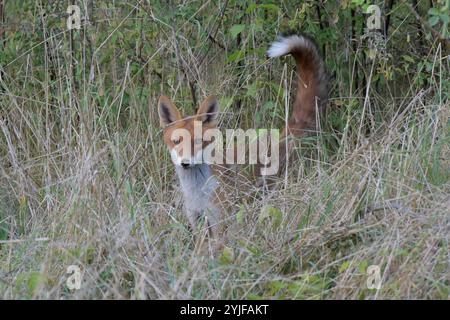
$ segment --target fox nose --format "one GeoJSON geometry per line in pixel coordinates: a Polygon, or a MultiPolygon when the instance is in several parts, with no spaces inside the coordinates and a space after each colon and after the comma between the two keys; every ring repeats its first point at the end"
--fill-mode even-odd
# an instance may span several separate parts
{"type": "Polygon", "coordinates": [[[188,168],[190,166],[190,162],[186,160],[182,160],[181,162],[181,166],[184,168],[188,168]]]}

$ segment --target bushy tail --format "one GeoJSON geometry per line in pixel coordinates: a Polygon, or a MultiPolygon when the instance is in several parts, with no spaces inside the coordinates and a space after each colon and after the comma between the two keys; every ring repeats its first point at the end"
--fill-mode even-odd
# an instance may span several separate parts
{"type": "Polygon", "coordinates": [[[327,80],[323,60],[313,40],[306,36],[302,35],[290,35],[280,37],[272,44],[267,53],[270,58],[278,57],[290,54],[295,58],[297,66],[298,80],[298,87],[291,117],[287,126],[282,135],[302,136],[307,132],[316,129],[316,108],[320,109],[324,104],[327,97],[327,80]]]}

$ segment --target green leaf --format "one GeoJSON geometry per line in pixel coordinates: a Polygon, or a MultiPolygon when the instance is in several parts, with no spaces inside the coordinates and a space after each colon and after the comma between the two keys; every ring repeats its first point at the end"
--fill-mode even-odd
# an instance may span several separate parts
{"type": "Polygon", "coordinates": [[[358,266],[358,269],[361,274],[366,274],[366,270],[368,266],[368,262],[367,260],[363,260],[363,262],[362,260],[358,266]]]}
{"type": "Polygon", "coordinates": [[[431,26],[432,26],[436,25],[439,21],[439,16],[433,16],[431,17],[430,17],[428,21],[430,25],[431,26]]]}
{"type": "Polygon", "coordinates": [[[273,4],[261,4],[257,6],[260,8],[261,8],[269,10],[276,11],[276,12],[280,10],[280,9],[277,5],[273,4]]]}
{"type": "Polygon", "coordinates": [[[274,101],[270,101],[270,100],[266,102],[265,102],[262,108],[263,111],[266,112],[273,112],[274,109],[275,111],[277,106],[276,103],[274,101]]]}
{"type": "Polygon", "coordinates": [[[273,296],[277,294],[282,290],[287,287],[287,284],[282,281],[278,280],[274,280],[269,283],[269,286],[272,297],[273,296]]]}
{"type": "Polygon", "coordinates": [[[234,259],[234,253],[233,249],[225,246],[220,257],[220,262],[225,265],[232,263],[232,262],[234,259]]]}
{"type": "Polygon", "coordinates": [[[362,6],[364,4],[365,0],[352,0],[352,4],[355,6],[362,6]]]}
{"type": "Polygon", "coordinates": [[[411,57],[407,55],[403,55],[403,59],[408,62],[413,63],[414,63],[414,59],[411,57]]]}
{"type": "Polygon", "coordinates": [[[436,8],[430,8],[428,12],[429,15],[439,15],[439,10],[436,8]]]}
{"type": "Polygon", "coordinates": [[[230,62],[236,62],[240,60],[244,57],[244,51],[240,50],[237,50],[229,55],[227,59],[229,63],[230,62]]]}
{"type": "Polygon", "coordinates": [[[256,294],[251,293],[249,294],[248,294],[246,298],[249,300],[263,300],[264,298],[263,296],[256,294]]]}
{"type": "Polygon", "coordinates": [[[246,14],[248,14],[252,12],[256,9],[266,9],[269,11],[271,10],[277,12],[281,9],[276,5],[274,4],[259,4],[251,3],[246,10],[246,14]]]}
{"type": "Polygon", "coordinates": [[[450,21],[450,16],[447,14],[440,14],[440,20],[443,22],[448,24],[450,21]]]}
{"type": "Polygon", "coordinates": [[[350,262],[348,261],[344,261],[341,265],[339,269],[340,274],[341,273],[345,271],[349,268],[350,264],[350,262]]]}
{"type": "Polygon", "coordinates": [[[274,226],[277,227],[281,224],[283,216],[282,211],[277,208],[273,207],[271,207],[269,213],[273,220],[274,226]]]}
{"type": "Polygon", "coordinates": [[[244,31],[246,26],[242,24],[238,24],[231,27],[230,32],[232,38],[235,39],[236,39],[237,35],[244,31]]]}
{"type": "Polygon", "coordinates": [[[254,11],[257,7],[258,6],[254,3],[253,3],[249,5],[246,10],[246,14],[248,14],[254,11]]]}
{"type": "Polygon", "coordinates": [[[255,82],[253,83],[247,87],[247,91],[246,95],[250,97],[256,97],[257,91],[257,82],[255,82]]]}
{"type": "Polygon", "coordinates": [[[236,215],[236,219],[238,224],[243,224],[244,222],[244,210],[245,210],[243,206],[242,205],[236,215]]]}
{"type": "Polygon", "coordinates": [[[265,205],[261,210],[259,217],[259,221],[260,223],[264,221],[265,219],[270,218],[271,218],[272,223],[275,228],[279,227],[282,221],[283,215],[282,211],[281,210],[270,205],[265,205]]]}
{"type": "Polygon", "coordinates": [[[44,275],[38,272],[31,272],[28,281],[28,288],[30,293],[34,293],[38,286],[45,281],[45,279],[44,275]]]}

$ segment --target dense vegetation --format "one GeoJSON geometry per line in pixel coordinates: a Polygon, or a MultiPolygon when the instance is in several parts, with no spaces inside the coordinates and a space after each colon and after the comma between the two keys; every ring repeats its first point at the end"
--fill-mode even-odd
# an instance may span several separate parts
{"type": "Polygon", "coordinates": [[[222,298],[227,299],[256,298],[345,298],[362,299],[385,298],[449,298],[450,160],[449,0],[411,1],[261,1],[239,0],[207,1],[1,1],[0,7],[0,298],[222,298]],[[324,56],[330,79],[330,97],[319,135],[301,140],[297,149],[298,156],[273,192],[263,195],[245,180],[240,182],[235,201],[240,210],[227,216],[228,244],[217,257],[201,251],[183,216],[180,192],[168,152],[162,142],[155,102],[162,91],[171,97],[185,114],[192,113],[206,94],[217,94],[221,105],[221,126],[225,128],[282,127],[296,77],[292,58],[268,60],[264,53],[277,34],[289,30],[300,30],[315,38],[324,56]],[[68,265],[78,265],[83,272],[81,289],[71,291],[66,285],[68,265]],[[72,2],[81,8],[81,29],[67,29],[67,5],[72,2]],[[379,290],[367,288],[367,266],[380,266],[382,284],[379,290]],[[369,28],[371,13],[366,13],[371,3],[381,7],[380,31],[369,28]]]}

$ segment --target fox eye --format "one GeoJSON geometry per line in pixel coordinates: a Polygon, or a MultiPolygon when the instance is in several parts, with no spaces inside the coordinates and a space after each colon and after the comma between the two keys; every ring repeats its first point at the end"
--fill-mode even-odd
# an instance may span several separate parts
{"type": "Polygon", "coordinates": [[[181,141],[179,137],[178,139],[174,139],[172,142],[176,145],[178,145],[181,141]]]}

